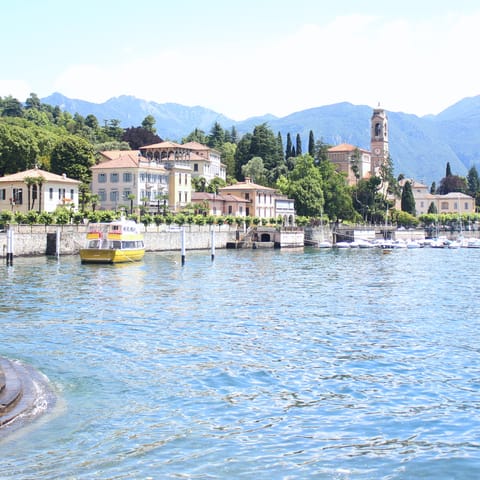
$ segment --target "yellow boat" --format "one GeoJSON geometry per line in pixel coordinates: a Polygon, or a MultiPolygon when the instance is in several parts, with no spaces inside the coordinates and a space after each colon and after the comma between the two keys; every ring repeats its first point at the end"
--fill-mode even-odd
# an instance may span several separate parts
{"type": "Polygon", "coordinates": [[[81,263],[100,263],[104,264],[134,262],[143,260],[145,251],[143,235],[140,231],[137,223],[131,220],[122,219],[109,223],[95,223],[88,226],[86,237],[86,247],[80,249],[80,253],[81,263]]]}

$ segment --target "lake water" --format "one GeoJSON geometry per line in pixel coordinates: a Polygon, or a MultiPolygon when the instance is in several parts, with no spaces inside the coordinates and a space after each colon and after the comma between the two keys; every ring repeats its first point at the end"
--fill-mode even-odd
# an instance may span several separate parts
{"type": "Polygon", "coordinates": [[[46,258],[15,258],[13,267],[0,266],[0,355],[34,366],[48,377],[58,398],[53,410],[21,429],[0,431],[0,478],[7,479],[475,479],[480,477],[480,268],[480,250],[402,249],[385,256],[380,250],[304,250],[217,250],[214,263],[209,252],[187,252],[186,264],[182,268],[179,253],[148,253],[143,263],[117,266],[81,265],[78,257],[46,258]]]}

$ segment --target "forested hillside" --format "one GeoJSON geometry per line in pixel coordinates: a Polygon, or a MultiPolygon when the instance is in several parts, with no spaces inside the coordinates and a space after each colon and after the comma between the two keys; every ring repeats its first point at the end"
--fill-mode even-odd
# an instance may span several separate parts
{"type": "MultiPolygon", "coordinates": [[[[127,96],[115,97],[101,104],[70,99],[56,92],[42,101],[74,114],[78,113],[84,116],[94,113],[102,124],[106,120],[116,118],[124,128],[140,124],[146,114],[155,117],[157,130],[162,138],[176,140],[183,138],[196,128],[208,132],[215,121],[227,129],[234,127],[240,135],[251,132],[255,126],[266,122],[275,133],[279,132],[285,141],[287,133],[300,134],[303,143],[307,143],[310,130],[314,131],[315,137],[331,145],[349,143],[369,150],[371,107],[344,103],[318,107],[296,112],[282,118],[269,115],[237,121],[228,118],[221,114],[200,106],[190,107],[172,103],[159,104],[127,96]]],[[[402,174],[427,184],[442,178],[446,163],[450,163],[452,170],[460,175],[466,175],[470,166],[480,166],[480,96],[462,100],[438,115],[422,117],[405,113],[388,111],[390,130],[390,150],[396,175],[402,174]]]]}

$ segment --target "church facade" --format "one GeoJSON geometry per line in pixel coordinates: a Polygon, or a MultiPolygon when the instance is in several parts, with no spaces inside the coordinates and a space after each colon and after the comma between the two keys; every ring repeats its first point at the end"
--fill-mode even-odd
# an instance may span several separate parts
{"type": "Polygon", "coordinates": [[[355,185],[361,179],[367,179],[372,176],[378,176],[382,165],[389,159],[389,138],[388,119],[385,110],[379,106],[373,110],[370,128],[370,150],[363,149],[357,146],[344,143],[330,148],[327,154],[329,160],[337,166],[337,170],[346,174],[347,181],[349,185],[355,185]]]}

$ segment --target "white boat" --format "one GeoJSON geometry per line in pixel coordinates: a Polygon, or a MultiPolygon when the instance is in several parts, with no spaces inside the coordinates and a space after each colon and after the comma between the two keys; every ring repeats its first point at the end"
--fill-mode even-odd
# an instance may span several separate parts
{"type": "Polygon", "coordinates": [[[421,248],[422,246],[418,241],[412,240],[410,242],[409,240],[406,244],[407,249],[412,249],[421,248]]]}
{"type": "Polygon", "coordinates": [[[470,239],[467,244],[467,248],[480,248],[480,239],[470,239]]]}
{"type": "Polygon", "coordinates": [[[341,242],[336,242],[334,246],[338,248],[350,248],[350,243],[348,242],[343,241],[341,242]]]}
{"type": "Polygon", "coordinates": [[[332,248],[332,243],[328,241],[322,241],[318,243],[317,247],[320,248],[332,248]]]}

